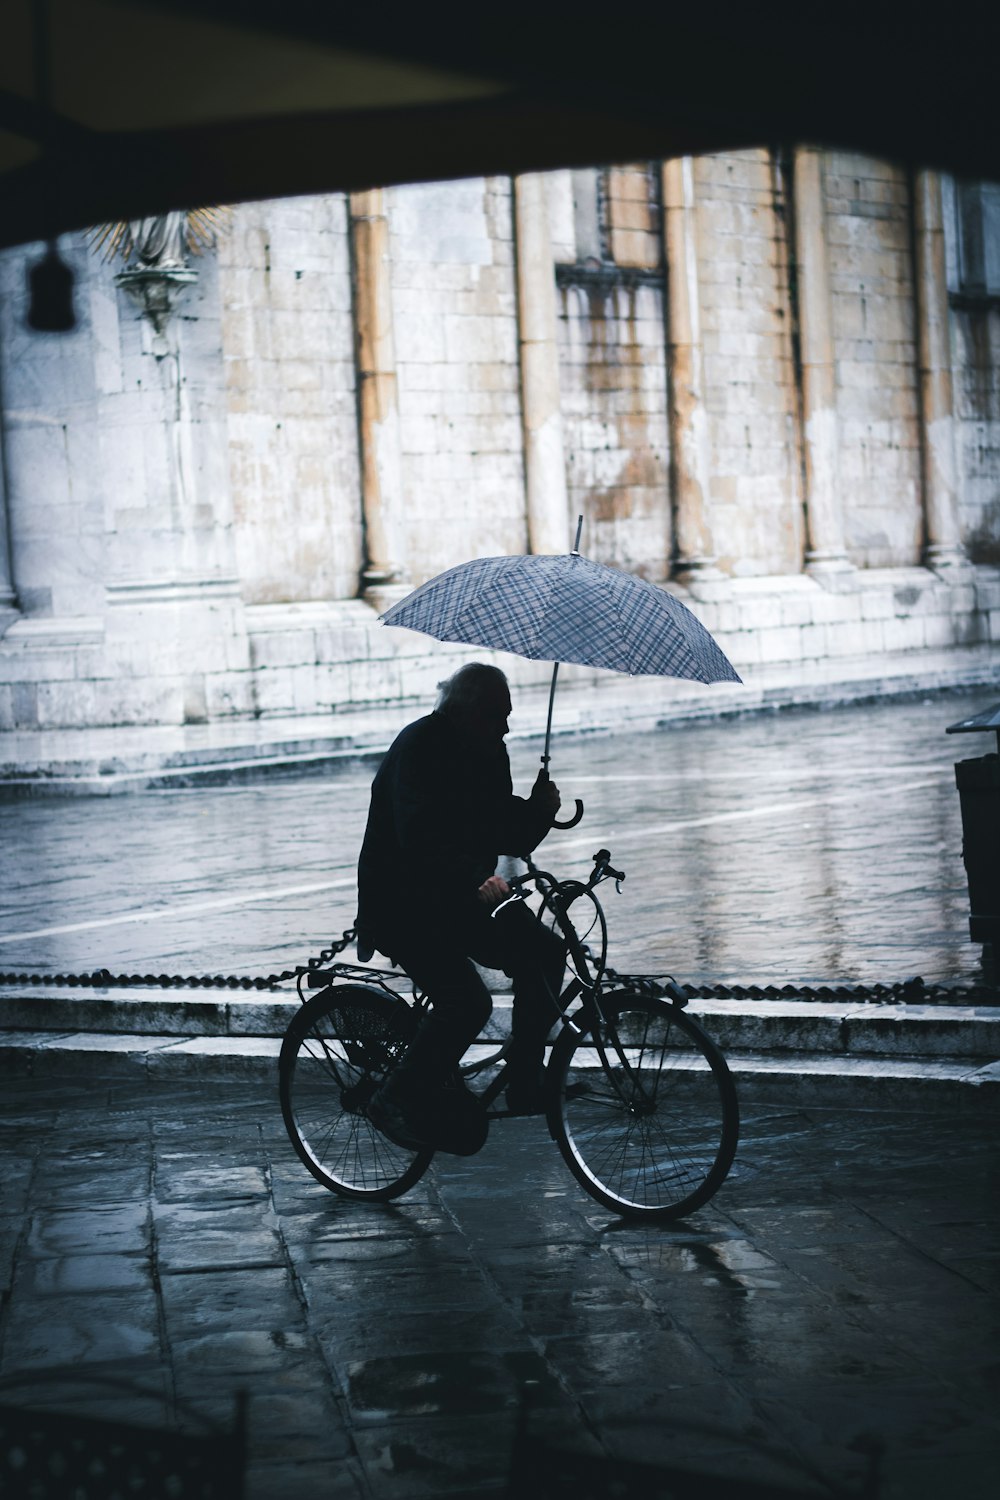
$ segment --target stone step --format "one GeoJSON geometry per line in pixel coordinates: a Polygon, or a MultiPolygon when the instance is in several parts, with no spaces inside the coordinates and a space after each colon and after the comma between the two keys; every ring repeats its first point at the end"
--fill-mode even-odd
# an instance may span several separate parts
{"type": "Polygon", "coordinates": [[[0,985],[0,1032],[25,1030],[149,1035],[160,1034],[166,1037],[208,1037],[281,1036],[300,1004],[293,990],[283,989],[244,991],[142,987],[47,987],[0,985]]]}
{"type": "MultiPolygon", "coordinates": [[[[728,1054],[743,1107],[836,1107],[995,1111],[1000,1100],[1000,1062],[912,1057],[875,1057],[778,1051],[766,1054],[739,1052],[728,1054]]],[[[257,1036],[203,1036],[188,1038],[153,1034],[70,1033],[21,1031],[0,1034],[0,1075],[45,1078],[86,1075],[106,1079],[132,1079],[143,1075],[151,1081],[198,1078],[214,1082],[256,1079],[264,1089],[276,1090],[280,1038],[257,1036]]]]}
{"type": "Polygon", "coordinates": [[[1000,1010],[994,1007],[920,1004],[737,1000],[708,998],[691,1001],[689,1008],[725,1053],[738,1050],[815,1052],[836,1055],[903,1056],[990,1060],[1000,1059],[1000,1010]]]}
{"type": "MultiPolygon", "coordinates": [[[[991,1060],[1000,1058],[1000,1009],[992,1007],[875,1003],[743,1000],[702,998],[689,1002],[688,1013],[699,1018],[724,1051],[789,1051],[882,1056],[929,1056],[991,1060]]],[[[256,991],[138,988],[47,987],[0,985],[0,1033],[12,1031],[144,1035],[178,1039],[280,1037],[300,1004],[290,988],[256,991]]],[[[493,994],[494,1012],[484,1036],[493,1039],[509,1032],[511,995],[501,992],[493,994]]]]}
{"type": "MultiPolygon", "coordinates": [[[[758,1104],[938,1108],[995,1106],[1000,1089],[1000,1011],[975,1007],[699,999],[688,1006],[728,1056],[744,1102],[758,1104]]],[[[269,992],[37,989],[30,987],[0,989],[0,1075],[51,1077],[68,1074],[120,1077],[143,1073],[150,1077],[258,1078],[265,1087],[274,1087],[282,1034],[300,1002],[288,991],[269,992]]],[[[482,1041],[501,1039],[509,1033],[511,996],[494,995],[494,1013],[482,1041]]]]}

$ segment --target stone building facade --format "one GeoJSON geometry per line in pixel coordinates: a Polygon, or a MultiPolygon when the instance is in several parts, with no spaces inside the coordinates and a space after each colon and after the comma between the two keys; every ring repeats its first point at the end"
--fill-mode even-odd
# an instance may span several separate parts
{"type": "MultiPolygon", "coordinates": [[[[796,147],[235,206],[213,251],[189,261],[198,277],[162,328],[140,313],[83,234],[63,247],[76,272],[77,330],[65,336],[27,331],[25,273],[40,247],[0,254],[0,632],[0,728],[196,722],[237,716],[307,714],[425,695],[441,674],[441,648],[378,624],[379,606],[444,568],[475,555],[569,550],[577,514],[584,515],[584,551],[676,591],[695,609],[746,678],[761,666],[1000,640],[1000,191],[841,153],[796,147]]],[[[545,665],[514,663],[517,681],[544,681],[545,665]]]]}

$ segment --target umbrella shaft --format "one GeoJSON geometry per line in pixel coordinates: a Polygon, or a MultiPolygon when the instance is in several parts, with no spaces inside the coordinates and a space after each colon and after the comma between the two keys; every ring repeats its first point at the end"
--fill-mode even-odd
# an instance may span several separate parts
{"type": "MultiPolygon", "coordinates": [[[[550,742],[553,708],[559,665],[558,661],[554,663],[550,691],[544,752],[542,758],[542,764],[547,770],[550,760],[549,746],[550,742]]],[[[579,555],[579,549],[583,523],[583,515],[581,514],[578,519],[573,555],[579,555]]]]}
{"type": "Polygon", "coordinates": [[[554,663],[549,698],[546,734],[544,752],[542,758],[542,765],[547,768],[550,760],[549,748],[551,733],[553,707],[559,666],[558,662],[554,663]]]}

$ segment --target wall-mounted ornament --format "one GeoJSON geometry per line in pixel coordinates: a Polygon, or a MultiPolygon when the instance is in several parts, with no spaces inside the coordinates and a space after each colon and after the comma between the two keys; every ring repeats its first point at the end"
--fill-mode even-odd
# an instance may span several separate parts
{"type": "Polygon", "coordinates": [[[126,292],[153,328],[152,352],[159,358],[170,352],[165,335],[167,325],[188,289],[198,281],[198,273],[187,260],[189,254],[199,255],[214,245],[227,211],[212,208],[184,211],[178,210],[130,222],[125,221],[101,226],[90,237],[90,247],[110,260],[120,255],[127,267],[115,277],[116,284],[126,292]]]}

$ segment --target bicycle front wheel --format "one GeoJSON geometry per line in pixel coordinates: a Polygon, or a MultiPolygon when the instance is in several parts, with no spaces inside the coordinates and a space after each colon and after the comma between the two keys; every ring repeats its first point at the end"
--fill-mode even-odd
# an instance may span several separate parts
{"type": "Polygon", "coordinates": [[[734,1159],[740,1129],[736,1090],[724,1057],[698,1025],[676,1006],[659,999],[620,992],[600,997],[604,1020],[595,1019],[582,1034],[568,1028],[557,1043],[552,1060],[554,1095],[550,1124],[564,1159],[580,1184],[600,1203],[618,1213],[648,1220],[668,1220],[689,1214],[709,1200],[723,1182],[734,1159]]]}
{"type": "Polygon", "coordinates": [[[413,1012],[403,999],[361,985],[330,986],[305,1003],[289,1025],[280,1051],[279,1082],[282,1114],[293,1148],[310,1172],[325,1187],[345,1197],[377,1201],[393,1199],[410,1189],[426,1170],[434,1152],[405,1150],[380,1133],[367,1118],[367,1105],[409,1043],[416,1025],[413,1012]]]}

